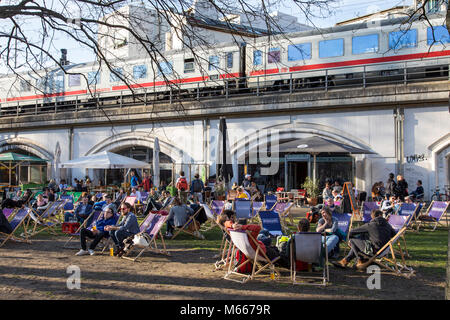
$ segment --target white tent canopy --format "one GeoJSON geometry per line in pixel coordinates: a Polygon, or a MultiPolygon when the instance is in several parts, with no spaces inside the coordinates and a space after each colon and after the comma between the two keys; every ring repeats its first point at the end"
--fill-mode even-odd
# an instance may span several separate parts
{"type": "Polygon", "coordinates": [[[63,163],[60,163],[59,168],[78,168],[101,169],[106,169],[139,168],[150,168],[151,164],[140,161],[127,157],[110,152],[106,151],[99,153],[74,159],[63,163]]]}

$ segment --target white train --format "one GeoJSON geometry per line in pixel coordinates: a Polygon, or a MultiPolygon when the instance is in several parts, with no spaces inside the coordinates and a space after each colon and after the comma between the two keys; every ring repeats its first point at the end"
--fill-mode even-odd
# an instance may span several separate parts
{"type": "Polygon", "coordinates": [[[129,60],[125,62],[111,61],[115,68],[110,70],[106,64],[90,63],[66,66],[64,71],[56,69],[47,73],[42,72],[40,77],[24,74],[19,78],[12,76],[0,78],[0,109],[3,115],[15,112],[24,113],[51,110],[65,106],[80,107],[115,104],[138,99],[149,101],[160,99],[183,98],[194,98],[203,95],[269,90],[296,90],[304,88],[363,83],[410,80],[431,77],[448,77],[448,68],[450,61],[450,51],[447,47],[450,42],[450,36],[444,25],[444,17],[437,17],[430,20],[433,28],[424,21],[417,21],[408,26],[402,25],[400,19],[380,21],[372,24],[355,24],[319,30],[294,33],[281,36],[256,38],[253,43],[226,43],[207,50],[197,49],[195,57],[190,50],[166,52],[164,60],[157,64],[146,58],[129,60]]]}

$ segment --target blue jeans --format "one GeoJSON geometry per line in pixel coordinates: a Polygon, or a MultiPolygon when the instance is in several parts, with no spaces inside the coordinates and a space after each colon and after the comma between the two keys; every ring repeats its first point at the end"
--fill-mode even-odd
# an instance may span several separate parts
{"type": "Polygon", "coordinates": [[[123,229],[119,229],[117,230],[113,230],[109,231],[109,234],[111,238],[117,247],[122,248],[124,247],[123,240],[124,240],[128,237],[134,235],[134,234],[123,229]]]}
{"type": "MultiPolygon", "coordinates": [[[[336,248],[335,247],[339,244],[339,238],[337,235],[331,234],[333,235],[327,235],[326,237],[326,241],[327,249],[328,253],[329,253],[336,248]]],[[[325,238],[322,239],[325,240],[325,238]]]]}

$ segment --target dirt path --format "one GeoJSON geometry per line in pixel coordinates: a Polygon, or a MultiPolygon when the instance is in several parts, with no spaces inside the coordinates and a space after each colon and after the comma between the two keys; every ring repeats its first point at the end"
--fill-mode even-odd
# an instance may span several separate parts
{"type": "Polygon", "coordinates": [[[177,247],[169,241],[168,246],[171,257],[147,253],[143,257],[141,262],[134,262],[105,255],[86,256],[80,257],[74,256],[78,249],[61,249],[67,237],[56,237],[52,239],[35,239],[31,245],[11,242],[0,249],[0,299],[189,299],[218,299],[222,300],[245,299],[422,299],[444,299],[445,279],[422,275],[418,269],[418,275],[410,280],[400,277],[382,274],[380,290],[368,290],[366,283],[368,274],[347,270],[340,270],[330,267],[331,285],[325,288],[291,285],[288,272],[284,272],[281,280],[273,283],[267,273],[244,285],[222,279],[225,271],[213,271],[214,255],[218,252],[177,247]],[[81,269],[81,289],[68,290],[66,283],[68,277],[67,268],[74,265],[81,269]]]}

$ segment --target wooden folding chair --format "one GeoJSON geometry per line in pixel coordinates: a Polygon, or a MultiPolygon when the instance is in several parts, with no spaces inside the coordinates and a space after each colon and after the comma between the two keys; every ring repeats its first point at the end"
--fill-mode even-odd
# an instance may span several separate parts
{"type": "Polygon", "coordinates": [[[272,210],[270,211],[260,211],[259,214],[260,219],[262,228],[263,228],[269,231],[270,235],[274,237],[278,236],[282,236],[288,233],[286,231],[282,226],[281,221],[279,214],[276,211],[272,210]]]}
{"type": "Polygon", "coordinates": [[[234,207],[236,214],[236,218],[239,219],[251,219],[252,217],[252,202],[249,200],[243,199],[239,199],[234,202],[234,207]]]}
{"type": "Polygon", "coordinates": [[[175,232],[171,238],[171,240],[175,239],[178,234],[182,232],[190,235],[203,240],[205,239],[203,235],[204,234],[201,234],[198,227],[197,228],[197,223],[195,219],[203,208],[204,207],[200,207],[194,214],[190,216],[182,227],[174,227],[175,231],[175,232]]]}
{"type": "Polygon", "coordinates": [[[137,235],[147,234],[150,241],[149,246],[140,247],[133,245],[132,249],[126,252],[122,257],[124,259],[130,260],[134,262],[145,252],[148,251],[166,255],[170,255],[166,248],[165,242],[161,230],[162,227],[167,220],[169,213],[163,210],[164,211],[158,211],[150,212],[144,220],[140,226],[140,231],[137,235]],[[133,258],[129,257],[135,248],[137,249],[139,248],[141,249],[137,255],[133,258]],[[157,241],[158,235],[161,240],[163,249],[158,249],[156,239],[157,241]]]}
{"type": "Polygon", "coordinates": [[[63,248],[70,248],[66,246],[75,238],[75,237],[80,235],[80,233],[81,229],[86,227],[88,221],[91,220],[91,222],[88,227],[90,229],[92,229],[95,224],[95,223],[99,218],[102,212],[101,210],[93,210],[89,216],[83,221],[75,232],[76,233],[71,234],[70,237],[63,246],[63,248]]]}
{"type": "MultiPolygon", "coordinates": [[[[34,210],[30,213],[30,217],[33,224],[32,229],[28,230],[29,236],[34,236],[44,231],[48,231],[55,235],[59,235],[55,229],[60,223],[57,217],[60,210],[65,206],[66,200],[59,200],[49,204],[45,211],[40,215],[36,212],[34,210]]],[[[26,227],[28,228],[28,223],[26,227]]]]}
{"type": "Polygon", "coordinates": [[[273,209],[273,208],[276,204],[277,203],[277,199],[276,195],[266,195],[264,204],[265,206],[265,210],[269,211],[273,209]]]}
{"type": "Polygon", "coordinates": [[[0,232],[0,237],[4,238],[3,242],[0,243],[1,248],[7,241],[11,240],[21,242],[32,243],[28,238],[27,228],[26,221],[32,209],[25,207],[16,211],[16,212],[9,222],[13,230],[10,234],[0,232]],[[23,233],[16,235],[17,232],[19,232],[21,227],[23,228],[23,233]]]}
{"type": "MultiPolygon", "coordinates": [[[[395,231],[397,232],[403,228],[403,227],[407,227],[411,220],[413,216],[412,214],[410,215],[390,215],[388,219],[388,223],[392,226],[395,231]]],[[[405,255],[409,258],[410,258],[410,256],[407,250],[406,240],[404,234],[402,234],[401,237],[403,243],[405,255]]]]}
{"type": "Polygon", "coordinates": [[[280,257],[270,260],[257,241],[252,236],[250,232],[237,230],[229,230],[230,237],[233,245],[231,255],[231,259],[236,256],[237,249],[240,251],[246,256],[247,260],[239,265],[234,267],[232,262],[228,264],[228,270],[224,277],[224,279],[241,283],[245,283],[250,280],[253,280],[255,276],[266,270],[269,270],[271,279],[279,278],[280,274],[274,264],[280,257]],[[253,264],[252,270],[250,274],[243,274],[236,271],[248,263],[253,264]],[[256,251],[251,245],[250,240],[256,247],[256,251]],[[242,279],[234,279],[235,276],[242,279]]]}
{"type": "Polygon", "coordinates": [[[326,286],[329,281],[328,252],[326,242],[321,239],[326,235],[318,232],[300,232],[292,235],[292,239],[290,249],[290,263],[291,279],[294,284],[317,285],[326,286]],[[301,261],[305,263],[311,264],[311,270],[296,272],[296,261],[301,261]],[[321,271],[314,272],[312,264],[321,267],[321,271]],[[298,281],[300,280],[308,280],[306,281],[298,281]]]}
{"type": "MultiPolygon", "coordinates": [[[[450,202],[436,201],[432,201],[429,207],[424,215],[418,216],[417,223],[417,231],[419,231],[421,225],[430,225],[428,224],[434,225],[431,231],[435,231],[435,230],[440,223],[445,214],[447,216],[447,211],[450,202]]],[[[448,220],[448,216],[446,222],[446,227],[449,228],[448,220]]]]}
{"type": "Polygon", "coordinates": [[[231,261],[231,257],[232,245],[230,236],[228,230],[220,225],[219,226],[222,231],[223,235],[218,257],[221,258],[214,263],[215,270],[221,270],[226,267],[228,267],[228,265],[231,261]]]}
{"type": "Polygon", "coordinates": [[[278,202],[274,207],[273,210],[274,210],[279,213],[282,223],[287,230],[287,226],[286,219],[289,218],[289,225],[294,225],[292,213],[290,212],[294,204],[293,202],[286,202],[282,203],[278,202]]]}
{"type": "Polygon", "coordinates": [[[217,217],[214,212],[207,204],[203,203],[201,205],[205,211],[205,213],[208,219],[200,228],[200,231],[205,232],[206,232],[212,229],[216,226],[218,226],[218,225],[216,221],[217,217]]]}
{"type": "Polygon", "coordinates": [[[365,264],[369,265],[375,263],[382,268],[391,272],[397,275],[403,276],[407,278],[411,278],[414,274],[416,270],[406,265],[405,255],[403,254],[403,250],[398,240],[399,240],[406,231],[406,226],[405,226],[399,230],[396,235],[381,248],[374,256],[370,257],[363,253],[359,253],[364,257],[368,259],[368,260],[365,264]],[[398,251],[394,250],[394,246],[397,244],[398,246],[398,251]],[[399,260],[396,256],[397,251],[400,256],[399,260]]]}

